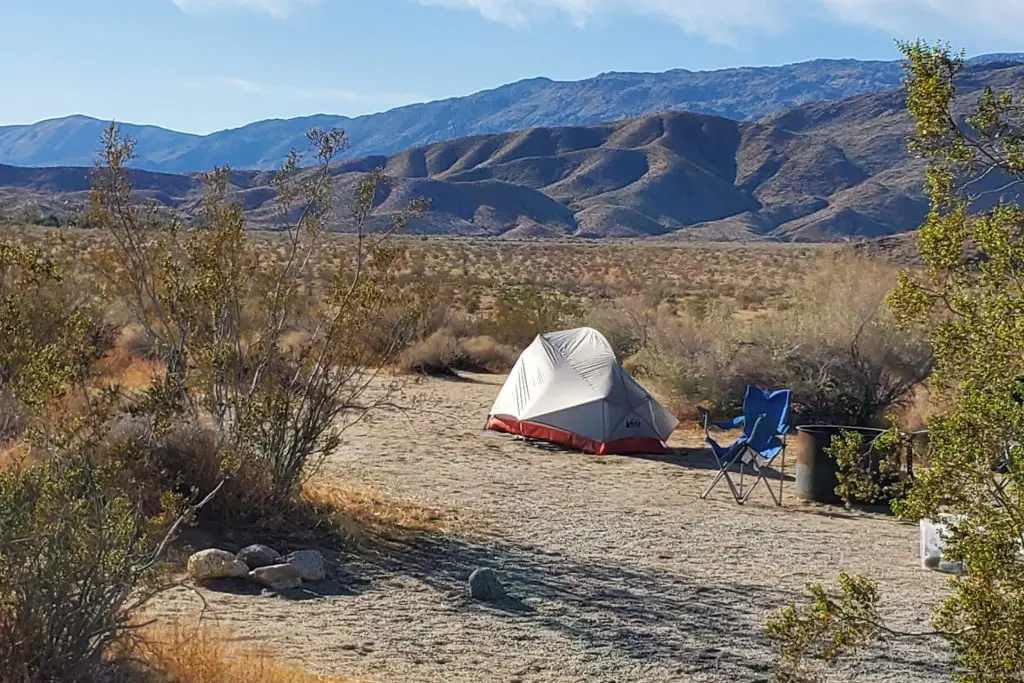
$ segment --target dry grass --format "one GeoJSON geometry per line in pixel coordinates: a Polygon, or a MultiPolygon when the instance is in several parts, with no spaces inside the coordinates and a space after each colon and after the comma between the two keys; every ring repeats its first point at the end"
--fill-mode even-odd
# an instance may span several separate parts
{"type": "Polygon", "coordinates": [[[298,666],[282,662],[267,649],[251,646],[244,646],[234,641],[229,632],[208,627],[190,628],[175,624],[149,628],[144,633],[136,656],[162,676],[167,676],[178,683],[358,683],[355,679],[332,677],[311,673],[298,666]]]}
{"type": "Polygon", "coordinates": [[[332,528],[350,538],[357,540],[373,535],[395,538],[402,538],[427,533],[446,533],[465,529],[465,519],[452,513],[430,508],[415,499],[399,496],[389,491],[359,485],[310,482],[303,487],[302,498],[330,522],[332,528]]]}
{"type": "Polygon", "coordinates": [[[113,348],[100,362],[97,369],[100,381],[118,385],[127,390],[140,390],[150,386],[154,376],[162,375],[165,371],[163,364],[149,357],[151,351],[139,325],[129,324],[123,327],[113,348]]]}
{"type": "Polygon", "coordinates": [[[17,443],[5,446],[0,446],[0,469],[5,469],[21,465],[26,462],[27,455],[23,446],[17,443]]]}

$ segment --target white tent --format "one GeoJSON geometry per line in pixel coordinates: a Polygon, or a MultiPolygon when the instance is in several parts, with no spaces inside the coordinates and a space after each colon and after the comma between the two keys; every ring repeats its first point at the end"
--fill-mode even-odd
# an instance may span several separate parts
{"type": "Polygon", "coordinates": [[[488,428],[547,441],[598,454],[623,453],[662,453],[666,451],[665,441],[678,424],[678,420],[662,406],[620,366],[609,343],[602,334],[590,327],[539,335],[518,359],[490,411],[488,428]]]}

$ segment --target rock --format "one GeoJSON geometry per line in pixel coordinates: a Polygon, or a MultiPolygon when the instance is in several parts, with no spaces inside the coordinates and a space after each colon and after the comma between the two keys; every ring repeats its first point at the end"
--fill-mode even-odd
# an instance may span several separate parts
{"type": "Polygon", "coordinates": [[[469,578],[469,588],[471,597],[475,599],[489,602],[499,600],[505,597],[506,593],[503,586],[498,578],[497,574],[493,569],[485,568],[479,568],[472,572],[469,578]]]}
{"type": "Polygon", "coordinates": [[[251,580],[258,584],[277,591],[295,588],[301,585],[302,579],[298,567],[286,563],[267,566],[252,570],[248,574],[251,580]]]}
{"type": "Polygon", "coordinates": [[[259,544],[254,544],[246,547],[238,552],[237,558],[246,564],[250,570],[281,563],[281,555],[275,550],[267,546],[259,544]]]}
{"type": "Polygon", "coordinates": [[[324,579],[326,575],[325,562],[321,552],[314,550],[300,550],[289,554],[283,559],[286,563],[294,566],[299,570],[302,581],[318,581],[324,579]]]}
{"type": "Polygon", "coordinates": [[[932,554],[926,556],[924,561],[924,565],[926,568],[933,569],[939,567],[941,560],[941,555],[932,554]]]}
{"type": "Polygon", "coordinates": [[[249,571],[249,567],[230,552],[217,549],[206,549],[193,554],[189,557],[187,564],[188,573],[197,581],[226,578],[236,578],[245,577],[249,571]]]}

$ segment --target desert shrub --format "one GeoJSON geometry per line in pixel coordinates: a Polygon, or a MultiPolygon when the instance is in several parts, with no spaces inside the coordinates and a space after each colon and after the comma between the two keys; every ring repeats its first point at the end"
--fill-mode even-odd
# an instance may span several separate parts
{"type": "MultiPolygon", "coordinates": [[[[128,168],[135,146],[112,126],[107,131],[90,203],[89,222],[113,238],[114,248],[101,251],[91,265],[138,328],[135,346],[149,349],[166,371],[133,399],[135,414],[145,417],[151,457],[157,460],[168,452],[164,438],[174,425],[209,422],[218,434],[218,456],[222,477],[245,483],[234,488],[247,493],[247,503],[234,512],[241,516],[255,516],[295,496],[302,482],[337,445],[348,420],[390,400],[387,391],[362,401],[380,370],[400,352],[421,312],[409,304],[394,278],[398,251],[385,241],[390,232],[367,237],[364,231],[378,202],[378,190],[387,180],[381,172],[370,173],[359,183],[345,217],[357,244],[338,266],[330,283],[317,292],[308,285],[315,275],[313,257],[322,247],[333,212],[330,163],[345,141],[340,133],[312,130],[308,136],[317,159],[314,169],[300,168],[301,157],[294,152],[275,180],[281,216],[289,221],[282,234],[283,252],[278,259],[267,258],[246,231],[241,207],[229,198],[227,169],[208,174],[202,215],[193,225],[183,226],[154,207],[134,203],[128,168]]],[[[423,208],[417,205],[394,215],[393,233],[423,208]]],[[[229,514],[222,500],[213,508],[229,514]]]]}
{"type": "Polygon", "coordinates": [[[424,340],[405,350],[399,358],[399,369],[408,373],[419,373],[429,375],[449,375],[464,367],[466,363],[466,357],[460,341],[452,331],[446,329],[436,331],[424,340]]]}
{"type": "Polygon", "coordinates": [[[902,467],[909,452],[910,443],[898,429],[895,418],[889,418],[894,425],[866,443],[863,435],[857,431],[843,430],[825,450],[835,460],[837,485],[834,490],[848,509],[854,501],[873,504],[898,499],[904,494],[910,480],[901,476],[902,467]]]}
{"type": "MultiPolygon", "coordinates": [[[[929,419],[929,463],[916,474],[907,497],[894,507],[899,516],[910,522],[943,514],[955,516],[943,550],[944,558],[966,568],[951,580],[951,593],[936,606],[931,637],[942,639],[955,659],[951,677],[961,683],[992,683],[1024,680],[1024,450],[1021,446],[1024,420],[1021,379],[1024,375],[1024,296],[1019,275],[1024,258],[1024,211],[1017,196],[999,198],[988,208],[977,204],[976,188],[987,180],[1004,189],[1023,180],[1024,113],[1014,92],[984,90],[967,116],[955,95],[960,74],[966,67],[963,56],[920,42],[900,45],[907,59],[907,103],[916,125],[910,149],[928,160],[928,188],[931,210],[918,236],[924,272],[903,274],[890,302],[903,323],[924,328],[936,351],[936,370],[930,382],[944,394],[944,409],[929,419]]],[[[873,641],[908,635],[888,627],[880,616],[878,590],[869,578],[841,575],[838,589],[830,594],[819,585],[811,586],[811,605],[794,605],[779,612],[767,625],[779,646],[777,681],[820,681],[820,664],[831,666],[873,641]]]]}
{"type": "Polygon", "coordinates": [[[886,412],[902,407],[913,399],[914,389],[929,376],[934,362],[930,346],[920,332],[900,328],[885,298],[896,284],[898,272],[895,267],[846,251],[820,257],[807,279],[794,292],[794,305],[785,312],[767,319],[757,332],[765,348],[766,380],[794,390],[794,418],[798,423],[811,421],[862,426],[882,423],[886,412]]]}
{"type": "Polygon", "coordinates": [[[886,296],[896,281],[895,269],[845,252],[823,256],[810,266],[808,279],[794,287],[793,306],[746,322],[729,309],[705,300],[674,315],[666,309],[654,320],[644,348],[629,360],[629,364],[655,381],[679,415],[691,416],[697,402],[716,413],[739,410],[748,383],[767,388],[791,388],[794,394],[791,423],[823,422],[865,426],[880,420],[886,412],[912,400],[915,387],[927,378],[932,366],[932,351],[920,334],[900,328],[886,305],[886,296]]]}
{"type": "Polygon", "coordinates": [[[498,343],[489,336],[460,337],[457,331],[449,328],[445,328],[432,333],[429,337],[405,350],[399,357],[398,366],[402,372],[430,375],[450,375],[458,371],[481,372],[500,372],[509,370],[516,360],[516,354],[510,346],[498,343]]]}
{"type": "Polygon", "coordinates": [[[591,327],[601,332],[608,340],[620,361],[626,358],[633,356],[649,346],[656,324],[662,316],[661,303],[661,292],[653,290],[644,294],[619,298],[597,306],[579,315],[572,324],[591,327]]]}
{"type": "Polygon", "coordinates": [[[114,413],[103,422],[103,431],[91,448],[91,456],[96,463],[119,467],[122,485],[133,487],[136,502],[145,514],[153,516],[161,514],[172,500],[183,504],[197,502],[219,487],[218,494],[201,512],[201,521],[230,519],[233,513],[251,501],[251,481],[244,476],[244,469],[223,483],[225,465],[220,433],[212,425],[181,420],[168,424],[158,432],[149,416],[114,413]]]}
{"type": "Polygon", "coordinates": [[[666,311],[659,316],[653,325],[647,345],[627,360],[626,366],[641,376],[650,379],[671,410],[681,417],[697,417],[697,404],[716,412],[733,411],[741,404],[745,383],[757,379],[743,363],[742,353],[744,341],[737,333],[738,328],[732,321],[731,310],[720,308],[714,311],[706,311],[703,318],[698,318],[685,311],[674,315],[666,311]]]}
{"type": "Polygon", "coordinates": [[[496,373],[509,371],[517,360],[517,354],[511,346],[499,343],[491,337],[486,335],[479,335],[466,338],[462,340],[461,345],[466,357],[469,369],[496,373]]]}
{"type": "Polygon", "coordinates": [[[561,291],[531,283],[502,286],[496,294],[494,308],[489,317],[482,325],[482,331],[489,336],[516,349],[522,349],[529,345],[537,335],[562,329],[580,314],[580,304],[578,300],[561,291]]]}
{"type": "Polygon", "coordinates": [[[0,425],[0,443],[17,440],[28,426],[28,410],[45,405],[59,397],[67,384],[87,376],[91,365],[113,345],[113,331],[102,319],[89,296],[88,288],[73,280],[65,266],[38,247],[0,239],[0,339],[4,340],[0,347],[0,400],[4,407],[0,425]]]}
{"type": "Polygon", "coordinates": [[[146,584],[158,577],[157,557],[147,536],[147,524],[133,500],[115,484],[115,472],[92,465],[88,457],[75,453],[26,470],[14,469],[0,470],[0,661],[3,665],[3,680],[15,683],[92,680],[102,667],[104,653],[131,621],[135,609],[152,594],[146,584]]]}

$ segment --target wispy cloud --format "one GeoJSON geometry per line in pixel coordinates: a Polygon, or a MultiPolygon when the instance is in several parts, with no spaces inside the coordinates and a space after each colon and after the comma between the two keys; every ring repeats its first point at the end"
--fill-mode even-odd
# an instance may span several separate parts
{"type": "Polygon", "coordinates": [[[264,13],[279,18],[284,18],[300,7],[314,5],[319,0],[171,0],[171,2],[184,12],[193,13],[221,10],[240,10],[264,13]]]}
{"type": "Polygon", "coordinates": [[[188,89],[219,92],[231,91],[248,95],[292,101],[336,102],[341,103],[393,107],[426,100],[424,96],[408,93],[370,92],[331,88],[284,86],[271,85],[235,77],[219,77],[214,79],[198,81],[189,81],[184,84],[188,89]]]}
{"type": "Polygon", "coordinates": [[[838,18],[846,22],[916,36],[924,23],[926,29],[937,29],[959,34],[986,33],[1004,37],[1008,36],[1019,37],[1021,26],[1024,22],[1024,1],[1019,0],[903,0],[818,0],[838,18]]]}
{"type": "MultiPolygon", "coordinates": [[[[1024,0],[917,0],[410,0],[422,5],[475,11],[486,19],[517,27],[526,26],[556,15],[567,16],[581,28],[601,17],[617,14],[652,16],[673,22],[685,31],[715,43],[734,44],[746,34],[778,33],[802,17],[811,16],[902,34],[917,36],[921,31],[940,31],[952,38],[957,35],[985,33],[1003,37],[1019,35],[1019,28],[1024,22],[1024,0]]],[[[327,0],[169,0],[183,11],[193,13],[222,10],[252,11],[284,18],[301,9],[321,4],[327,0]]]]}
{"type": "Polygon", "coordinates": [[[719,43],[733,44],[738,31],[754,29],[775,32],[782,27],[782,5],[793,4],[794,0],[521,0],[414,0],[420,4],[472,10],[491,20],[514,26],[523,26],[544,15],[561,14],[569,16],[577,25],[584,26],[599,16],[618,13],[628,13],[661,17],[676,23],[688,32],[719,43]]]}
{"type": "Polygon", "coordinates": [[[687,32],[717,43],[734,44],[746,33],[777,33],[800,18],[812,16],[915,36],[923,27],[944,31],[950,36],[985,31],[999,35],[1019,35],[1019,28],[1024,21],[1024,0],[916,0],[413,0],[419,4],[471,10],[490,20],[521,27],[553,14],[563,14],[582,26],[597,16],[619,13],[654,16],[674,22],[687,32]]]}

